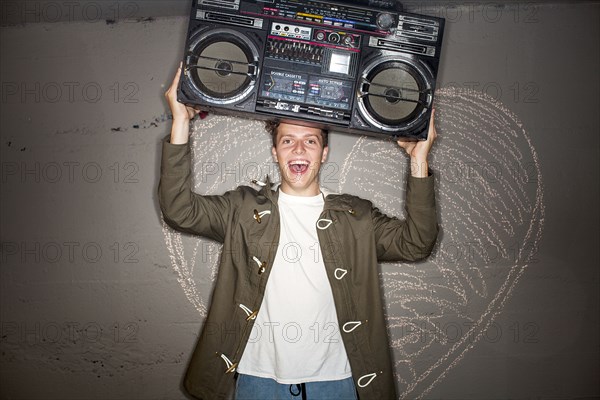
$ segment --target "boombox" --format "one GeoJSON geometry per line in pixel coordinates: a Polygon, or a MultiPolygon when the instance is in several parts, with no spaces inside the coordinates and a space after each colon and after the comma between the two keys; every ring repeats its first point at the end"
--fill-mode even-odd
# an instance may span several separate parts
{"type": "Polygon", "coordinates": [[[305,0],[193,0],[184,58],[184,68],[178,91],[178,101],[204,110],[264,120],[285,120],[300,124],[381,137],[417,139],[425,139],[432,105],[444,26],[443,19],[398,11],[383,0],[366,4],[305,0]]]}

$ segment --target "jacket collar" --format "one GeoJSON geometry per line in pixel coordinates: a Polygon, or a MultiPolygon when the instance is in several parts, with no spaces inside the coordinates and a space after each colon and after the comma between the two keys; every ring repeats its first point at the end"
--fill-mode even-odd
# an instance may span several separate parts
{"type": "MultiPolygon", "coordinates": [[[[347,210],[352,209],[352,203],[351,198],[339,194],[324,186],[319,187],[325,198],[324,210],[334,209],[335,210],[347,210]]],[[[264,182],[254,181],[253,183],[261,186],[259,193],[264,196],[275,204],[277,203],[280,185],[280,182],[273,183],[270,181],[270,177],[267,175],[264,182]]]]}
{"type": "Polygon", "coordinates": [[[277,204],[278,193],[277,189],[280,184],[274,184],[270,181],[270,177],[267,175],[264,182],[256,180],[251,181],[253,184],[261,186],[261,189],[259,190],[259,194],[265,197],[274,203],[277,204]]]}

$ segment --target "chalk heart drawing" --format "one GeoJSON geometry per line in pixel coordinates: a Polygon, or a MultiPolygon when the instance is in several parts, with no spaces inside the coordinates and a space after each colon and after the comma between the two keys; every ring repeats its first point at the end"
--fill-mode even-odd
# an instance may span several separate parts
{"type": "MultiPolygon", "coordinates": [[[[508,332],[495,322],[528,266],[535,262],[544,222],[543,185],[538,157],[528,135],[515,115],[499,102],[480,93],[457,88],[436,90],[436,124],[439,136],[431,155],[430,166],[435,173],[440,229],[440,235],[432,255],[424,261],[415,263],[387,263],[381,265],[381,276],[385,294],[386,312],[400,398],[421,398],[441,382],[451,368],[458,364],[469,350],[484,340],[498,340],[508,332]]],[[[203,121],[196,121],[192,129],[193,174],[195,191],[205,194],[219,194],[240,184],[250,184],[250,179],[263,179],[266,173],[278,180],[278,171],[270,156],[270,139],[259,122],[227,117],[212,116],[203,121]]],[[[388,215],[404,217],[404,194],[409,160],[393,142],[357,136],[350,152],[342,158],[333,190],[355,194],[371,200],[388,215]]],[[[163,224],[163,231],[173,270],[186,296],[203,318],[206,314],[211,288],[217,272],[220,245],[205,239],[179,233],[163,224]]]]}

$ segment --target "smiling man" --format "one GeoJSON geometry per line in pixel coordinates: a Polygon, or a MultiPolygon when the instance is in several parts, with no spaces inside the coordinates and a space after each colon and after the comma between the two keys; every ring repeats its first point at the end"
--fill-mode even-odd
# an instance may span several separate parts
{"type": "Polygon", "coordinates": [[[268,123],[267,128],[273,136],[273,142],[272,153],[274,161],[278,163],[282,177],[281,190],[288,194],[296,196],[316,196],[321,192],[318,178],[321,165],[327,159],[328,147],[325,142],[328,133],[320,129],[284,123],[279,124],[268,123]]]}
{"type": "Polygon", "coordinates": [[[396,399],[395,382],[388,341],[378,270],[379,261],[420,260],[430,254],[438,233],[432,175],[428,170],[427,156],[436,136],[432,116],[427,141],[398,143],[410,157],[411,171],[406,187],[406,221],[384,215],[368,201],[351,195],[326,193],[319,183],[319,171],[329,152],[327,130],[286,123],[271,123],[266,126],[273,139],[272,154],[280,169],[281,185],[274,187],[268,182],[259,190],[244,185],[219,196],[202,196],[191,191],[191,157],[189,145],[189,122],[198,112],[177,102],[176,92],[181,70],[165,94],[173,115],[171,133],[163,146],[159,199],[165,222],[177,229],[223,242],[223,252],[208,314],[185,376],[184,385],[189,393],[200,399],[226,399],[235,392],[236,399],[396,399]]]}

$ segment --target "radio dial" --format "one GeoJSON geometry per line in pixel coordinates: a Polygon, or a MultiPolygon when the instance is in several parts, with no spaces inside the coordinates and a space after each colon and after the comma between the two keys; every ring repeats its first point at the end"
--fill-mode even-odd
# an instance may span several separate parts
{"type": "Polygon", "coordinates": [[[326,35],[325,32],[321,31],[318,31],[316,34],[316,39],[320,41],[326,40],[325,39],[326,35]]]}
{"type": "Polygon", "coordinates": [[[349,35],[346,35],[344,38],[344,44],[345,44],[349,46],[353,45],[354,40],[353,36],[349,35]]]}
{"type": "Polygon", "coordinates": [[[331,43],[339,43],[340,39],[340,35],[338,33],[332,32],[334,33],[330,33],[328,37],[328,41],[331,43]]]}
{"type": "Polygon", "coordinates": [[[376,22],[378,27],[383,30],[387,30],[391,29],[394,25],[395,21],[393,15],[389,13],[380,13],[377,17],[376,22]]]}

